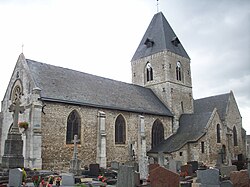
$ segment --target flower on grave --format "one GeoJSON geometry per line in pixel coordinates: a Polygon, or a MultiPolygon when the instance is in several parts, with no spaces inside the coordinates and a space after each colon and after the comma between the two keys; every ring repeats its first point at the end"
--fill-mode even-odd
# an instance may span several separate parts
{"type": "Polygon", "coordinates": [[[27,174],[25,170],[24,169],[23,167],[22,172],[22,182],[25,182],[27,177],[27,174]]]}
{"type": "Polygon", "coordinates": [[[186,171],[182,171],[180,174],[180,176],[186,178],[184,177],[188,176],[188,173],[186,171]]]}
{"type": "Polygon", "coordinates": [[[26,130],[27,129],[29,124],[27,123],[29,122],[19,122],[18,124],[19,128],[24,128],[26,130]]]}
{"type": "Polygon", "coordinates": [[[98,178],[99,181],[106,182],[107,178],[105,176],[99,175],[98,178]]]}
{"type": "Polygon", "coordinates": [[[34,185],[34,186],[38,186],[40,184],[41,180],[42,180],[40,176],[38,176],[36,175],[32,177],[32,181],[34,185]]]}

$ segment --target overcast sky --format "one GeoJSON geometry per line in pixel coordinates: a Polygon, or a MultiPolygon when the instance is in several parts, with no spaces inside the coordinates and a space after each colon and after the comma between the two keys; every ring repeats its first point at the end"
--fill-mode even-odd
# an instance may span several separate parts
{"type": "MultiPolygon", "coordinates": [[[[157,12],[156,0],[39,0],[0,0],[0,99],[2,100],[18,57],[22,50],[23,43],[23,52],[26,58],[54,65],[77,70],[101,76],[130,83],[131,79],[130,61],[153,16],[157,12]]],[[[250,0],[159,0],[159,10],[163,12],[191,59],[191,63],[193,87],[193,94],[195,99],[233,91],[243,119],[243,126],[250,135],[250,0]]]]}

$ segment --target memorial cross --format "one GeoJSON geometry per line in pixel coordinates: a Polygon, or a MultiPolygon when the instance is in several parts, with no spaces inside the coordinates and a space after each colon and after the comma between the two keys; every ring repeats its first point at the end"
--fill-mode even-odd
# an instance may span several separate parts
{"type": "Polygon", "coordinates": [[[78,151],[77,150],[77,143],[79,142],[78,137],[78,135],[74,135],[74,141],[73,139],[74,147],[73,160],[76,160],[77,158],[78,151]]]}
{"type": "Polygon", "coordinates": [[[221,155],[221,163],[224,163],[224,154],[225,154],[223,150],[221,149],[219,153],[217,153],[221,155]]]}
{"type": "Polygon", "coordinates": [[[13,121],[12,132],[19,132],[18,127],[19,113],[23,113],[25,109],[24,106],[21,106],[20,97],[21,97],[21,93],[19,89],[16,89],[14,94],[15,94],[13,101],[14,102],[10,105],[9,110],[9,112],[13,112],[13,121]]]}

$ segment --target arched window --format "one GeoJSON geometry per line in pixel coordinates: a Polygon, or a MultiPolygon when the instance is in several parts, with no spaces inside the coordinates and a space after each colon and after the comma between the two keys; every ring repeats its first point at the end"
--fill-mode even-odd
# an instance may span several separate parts
{"type": "Polygon", "coordinates": [[[80,144],[81,134],[81,122],[80,117],[77,111],[75,110],[73,110],[69,115],[67,121],[67,126],[66,139],[66,143],[69,144],[73,144],[74,136],[74,135],[78,135],[78,142],[76,143],[80,144]]]}
{"type": "Polygon", "coordinates": [[[153,79],[153,70],[151,64],[148,62],[146,66],[146,74],[147,82],[150,81],[154,80],[153,79]]]}
{"type": "Polygon", "coordinates": [[[235,125],[233,128],[233,140],[234,146],[237,146],[238,145],[237,136],[237,131],[235,125]]]}
{"type": "Polygon", "coordinates": [[[217,124],[217,143],[221,143],[221,139],[220,130],[220,124],[217,124]]]}
{"type": "Polygon", "coordinates": [[[176,64],[176,78],[179,82],[180,81],[182,80],[181,73],[181,63],[178,61],[176,64]]]}
{"type": "Polygon", "coordinates": [[[154,123],[152,129],[152,148],[161,143],[164,139],[164,130],[163,125],[160,120],[157,119],[154,123]]]}
{"type": "Polygon", "coordinates": [[[120,114],[116,119],[115,124],[115,143],[118,144],[125,144],[126,136],[126,128],[125,121],[124,117],[120,114]]]}

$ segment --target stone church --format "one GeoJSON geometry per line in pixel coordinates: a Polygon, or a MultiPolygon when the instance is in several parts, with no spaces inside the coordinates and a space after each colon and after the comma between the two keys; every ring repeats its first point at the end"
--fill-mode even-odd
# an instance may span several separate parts
{"type": "Polygon", "coordinates": [[[107,167],[113,160],[122,163],[133,160],[137,161],[146,160],[150,157],[154,158],[155,162],[159,161],[159,155],[163,155],[164,162],[171,158],[184,162],[195,160],[214,165],[220,157],[224,163],[229,163],[233,160],[241,159],[246,156],[246,133],[242,126],[242,119],[232,91],[224,94],[201,99],[193,100],[192,81],[190,65],[190,58],[161,11],[154,15],[131,61],[132,79],[132,84],[126,83],[97,76],[28,59],[21,53],[18,59],[2,102],[0,117],[1,148],[0,153],[3,158],[6,138],[13,122],[12,112],[8,112],[12,102],[14,90],[18,90],[21,94],[21,105],[25,109],[23,113],[19,115],[19,122],[28,122],[28,128],[19,128],[22,133],[24,163],[25,167],[49,169],[63,169],[68,168],[73,154],[74,147],[73,143],[74,135],[77,135],[78,158],[83,161],[82,167],[91,163],[99,163],[101,167],[107,167]]]}

